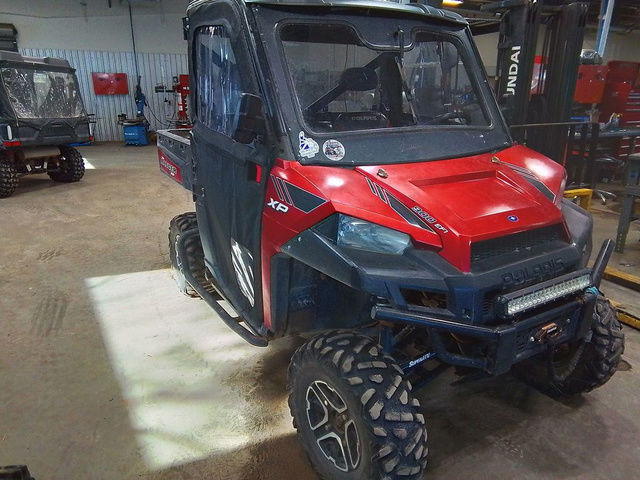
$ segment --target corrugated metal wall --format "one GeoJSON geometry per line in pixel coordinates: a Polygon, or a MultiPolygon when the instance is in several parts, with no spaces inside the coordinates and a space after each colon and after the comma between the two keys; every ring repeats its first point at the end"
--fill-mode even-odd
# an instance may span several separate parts
{"type": "MultiPolygon", "coordinates": [[[[134,97],[136,81],[134,57],[132,52],[110,52],[75,50],[43,49],[26,48],[21,50],[22,55],[41,57],[55,57],[67,59],[76,70],[85,106],[89,113],[95,113],[97,121],[94,132],[96,141],[122,141],[122,127],[117,124],[117,114],[124,113],[131,117],[136,115],[134,97]],[[128,77],[129,95],[94,95],[91,72],[126,73],[128,77]]],[[[154,85],[161,84],[171,87],[173,76],[188,73],[187,54],[164,54],[138,53],[137,56],[142,88],[150,107],[144,110],[153,130],[166,128],[170,120],[175,114],[175,98],[172,93],[154,94],[154,85]],[[170,100],[170,104],[164,102],[165,97],[170,100]]]]}

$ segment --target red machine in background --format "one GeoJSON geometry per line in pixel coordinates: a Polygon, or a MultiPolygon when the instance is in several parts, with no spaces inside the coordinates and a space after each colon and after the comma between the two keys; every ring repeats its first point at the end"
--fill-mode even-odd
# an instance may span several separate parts
{"type": "Polygon", "coordinates": [[[189,74],[181,74],[177,77],[174,77],[174,84],[172,90],[178,94],[177,101],[177,128],[191,128],[192,126],[188,113],[188,100],[190,91],[189,78],[189,74]]]}
{"type": "Polygon", "coordinates": [[[607,65],[609,71],[607,77],[600,109],[600,122],[607,122],[613,113],[621,114],[620,125],[628,127],[640,127],[640,63],[636,62],[610,61],[607,65]]]}
{"type": "Polygon", "coordinates": [[[580,65],[578,71],[578,77],[574,97],[575,102],[583,104],[600,104],[603,98],[607,76],[609,69],[608,65],[580,65]]]}
{"type": "MultiPolygon", "coordinates": [[[[177,128],[184,129],[189,129],[193,127],[189,115],[189,110],[188,103],[190,90],[189,75],[185,74],[181,74],[173,77],[173,83],[170,89],[163,85],[156,85],[154,89],[156,93],[174,93],[176,96],[176,114],[173,116],[178,118],[176,119],[172,118],[170,123],[177,128]]],[[[170,100],[165,99],[165,103],[170,100]]]]}

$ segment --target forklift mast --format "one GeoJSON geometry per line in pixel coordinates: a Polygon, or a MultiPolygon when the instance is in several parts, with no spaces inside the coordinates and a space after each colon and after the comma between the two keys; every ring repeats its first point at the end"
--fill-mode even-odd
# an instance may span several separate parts
{"type": "Polygon", "coordinates": [[[518,127],[527,124],[552,124],[570,121],[587,13],[587,4],[582,2],[567,2],[547,0],[505,0],[483,5],[482,11],[502,13],[500,28],[496,77],[496,95],[508,124],[512,127],[512,134],[515,140],[522,142],[526,139],[527,145],[562,163],[566,146],[566,128],[542,128],[526,129],[518,127]],[[534,77],[534,66],[539,43],[541,43],[540,66],[534,77]],[[542,35],[542,42],[537,40],[542,35]]]}
{"type": "Polygon", "coordinates": [[[517,125],[526,123],[528,106],[530,97],[534,60],[536,52],[537,39],[540,22],[540,11],[538,2],[530,0],[506,0],[482,5],[481,10],[489,12],[503,12],[500,27],[496,76],[496,96],[506,120],[509,125],[517,125]]]}

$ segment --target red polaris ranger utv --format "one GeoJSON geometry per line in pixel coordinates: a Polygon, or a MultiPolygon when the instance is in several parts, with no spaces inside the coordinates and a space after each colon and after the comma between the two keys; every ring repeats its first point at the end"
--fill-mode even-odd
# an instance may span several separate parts
{"type": "Polygon", "coordinates": [[[597,290],[613,245],[608,240],[589,269],[592,221],[588,213],[562,199],[566,173],[561,165],[512,141],[491,92],[467,24],[460,16],[418,3],[403,4],[371,0],[204,0],[192,2],[187,13],[194,129],[159,132],[159,168],[193,193],[195,212],[177,216],[170,224],[171,259],[181,290],[201,296],[228,326],[253,345],[263,346],[280,336],[321,331],[296,352],[289,367],[290,409],[300,438],[316,471],[325,479],[419,479],[427,462],[427,433],[419,402],[412,396],[412,386],[437,373],[442,365],[455,365],[460,373],[475,371],[494,376],[513,369],[526,380],[547,391],[575,394],[603,385],[615,372],[624,347],[623,332],[612,307],[597,290]],[[238,314],[233,318],[217,303],[223,297],[238,314]]]}

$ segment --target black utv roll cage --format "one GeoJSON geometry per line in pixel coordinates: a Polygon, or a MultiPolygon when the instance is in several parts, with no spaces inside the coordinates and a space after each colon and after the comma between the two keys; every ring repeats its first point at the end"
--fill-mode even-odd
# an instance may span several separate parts
{"type": "Polygon", "coordinates": [[[42,58],[23,56],[17,52],[0,51],[0,138],[3,147],[19,147],[45,145],[58,145],[78,142],[79,143],[90,141],[89,117],[82,101],[74,68],[64,59],[46,57],[42,58]],[[36,87],[36,77],[45,82],[44,86],[36,87]]]}

